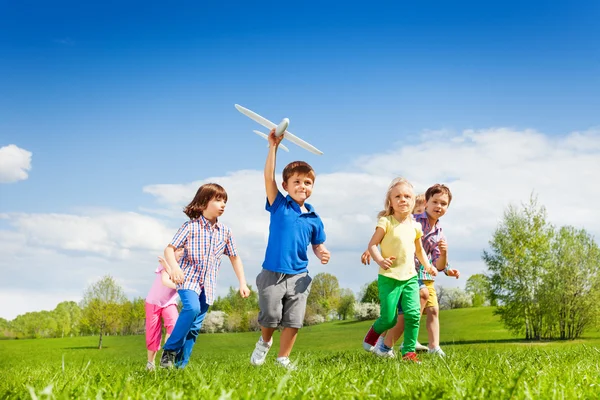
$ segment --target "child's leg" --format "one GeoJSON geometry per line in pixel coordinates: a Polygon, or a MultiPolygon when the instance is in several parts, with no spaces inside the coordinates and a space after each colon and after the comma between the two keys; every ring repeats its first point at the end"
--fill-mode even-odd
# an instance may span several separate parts
{"type": "Polygon", "coordinates": [[[173,330],[176,323],[178,316],[178,312],[177,307],[174,303],[162,309],[162,316],[163,322],[166,332],[165,338],[165,342],[167,341],[171,334],[173,330]]]}
{"type": "Polygon", "coordinates": [[[270,342],[273,334],[281,322],[283,307],[282,300],[286,292],[286,288],[284,282],[285,274],[278,273],[263,269],[256,278],[256,282],[259,300],[259,310],[258,321],[261,327],[261,334],[262,340],[266,343],[270,342]]]}
{"type": "Polygon", "coordinates": [[[277,357],[289,357],[294,345],[299,329],[297,328],[284,327],[284,328],[280,337],[280,349],[277,357]]]}
{"type": "Polygon", "coordinates": [[[183,307],[170,336],[163,346],[163,351],[177,352],[182,349],[188,333],[193,325],[196,318],[200,313],[201,309],[198,295],[194,290],[177,290],[183,307]]]}
{"type": "Polygon", "coordinates": [[[425,283],[427,287],[429,293],[429,297],[426,306],[427,319],[428,341],[428,345],[429,349],[436,349],[439,345],[439,309],[438,305],[437,294],[435,290],[434,281],[426,281],[425,283]]]}
{"type": "MultiPolygon", "coordinates": [[[[384,344],[390,348],[394,346],[397,340],[401,337],[404,332],[405,327],[404,314],[401,304],[401,298],[398,307],[398,320],[394,328],[390,329],[386,338],[384,344]]],[[[429,295],[427,288],[424,284],[419,287],[420,301],[421,306],[419,315],[422,315],[426,303],[429,295]]]]}
{"type": "Polygon", "coordinates": [[[392,348],[395,344],[397,340],[401,337],[404,332],[405,327],[404,314],[398,314],[397,318],[397,322],[394,327],[387,331],[387,335],[385,337],[384,343],[387,347],[392,348]]]}
{"type": "Polygon", "coordinates": [[[404,338],[404,345],[402,349],[402,354],[415,351],[416,342],[418,334],[420,316],[419,291],[416,277],[407,280],[402,289],[402,303],[401,305],[404,312],[405,327],[404,338]]]}
{"type": "Polygon", "coordinates": [[[373,325],[373,329],[378,335],[395,326],[397,319],[397,307],[402,291],[402,282],[397,280],[380,275],[378,277],[378,282],[380,302],[380,316],[373,325]]]}
{"type": "Polygon", "coordinates": [[[146,318],[145,322],[146,332],[146,345],[148,352],[148,362],[153,363],[157,352],[160,347],[161,335],[160,316],[161,308],[152,304],[145,303],[145,310],[146,318]]]}
{"type": "Polygon", "coordinates": [[[200,311],[196,317],[186,336],[183,346],[178,352],[176,360],[176,366],[179,368],[184,368],[188,363],[194,346],[198,335],[199,335],[202,324],[209,308],[209,306],[206,302],[206,298],[204,290],[203,290],[198,298],[200,309],[200,311]]]}
{"type": "Polygon", "coordinates": [[[307,299],[310,291],[312,280],[308,273],[301,273],[303,274],[291,275],[285,279],[285,295],[282,302],[282,311],[281,324],[284,328],[280,338],[280,348],[278,357],[289,357],[294,345],[298,331],[303,325],[306,308],[307,299]]]}

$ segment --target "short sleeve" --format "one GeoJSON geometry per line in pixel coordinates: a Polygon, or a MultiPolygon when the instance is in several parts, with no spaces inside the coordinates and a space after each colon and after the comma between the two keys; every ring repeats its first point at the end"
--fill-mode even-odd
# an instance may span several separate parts
{"type": "Polygon", "coordinates": [[[423,231],[420,223],[414,221],[413,224],[415,228],[416,237],[415,240],[418,239],[420,239],[423,235],[423,231]]]}
{"type": "Polygon", "coordinates": [[[274,204],[269,204],[268,197],[266,200],[266,204],[265,208],[267,212],[273,213],[277,211],[285,202],[285,197],[278,191],[277,195],[273,203],[274,204]]]}
{"type": "Polygon", "coordinates": [[[311,237],[311,244],[314,245],[318,245],[324,243],[326,239],[326,235],[324,230],[324,226],[322,221],[319,217],[315,227],[313,230],[311,237]]]}
{"type": "Polygon", "coordinates": [[[164,269],[164,268],[159,262],[157,269],[156,268],[155,273],[157,273],[157,274],[163,271],[164,269]]]}
{"type": "Polygon", "coordinates": [[[388,232],[389,220],[387,217],[380,217],[377,223],[377,225],[376,227],[383,229],[386,234],[388,232]]]}
{"type": "Polygon", "coordinates": [[[232,256],[238,256],[236,244],[231,231],[229,231],[227,240],[226,245],[224,250],[224,254],[231,257],[232,256]]]}
{"type": "Polygon", "coordinates": [[[170,245],[176,248],[178,248],[182,247],[186,244],[188,236],[189,236],[189,225],[190,221],[186,221],[177,232],[173,238],[170,243],[170,245]]]}

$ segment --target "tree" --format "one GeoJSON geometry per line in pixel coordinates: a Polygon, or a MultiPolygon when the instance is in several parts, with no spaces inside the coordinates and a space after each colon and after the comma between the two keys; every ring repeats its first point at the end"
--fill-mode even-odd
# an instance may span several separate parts
{"type": "Polygon", "coordinates": [[[490,250],[483,253],[483,257],[489,271],[491,297],[498,300],[500,305],[496,310],[507,328],[517,334],[524,332],[526,339],[540,339],[543,326],[543,320],[539,303],[540,289],[543,274],[551,268],[551,257],[550,252],[553,234],[553,228],[546,220],[546,209],[542,206],[538,206],[536,197],[532,196],[528,204],[524,205],[522,210],[510,205],[506,211],[500,226],[496,229],[490,242],[490,250]]]}
{"type": "Polygon", "coordinates": [[[57,324],[57,328],[56,337],[63,337],[72,334],[77,334],[79,331],[79,326],[82,312],[80,307],[74,301],[65,301],[60,303],[59,303],[53,311],[54,317],[57,324]]]}
{"type": "Polygon", "coordinates": [[[471,298],[466,292],[459,288],[449,288],[444,290],[443,302],[440,302],[440,309],[448,309],[465,308],[471,306],[471,298]]]}
{"type": "Polygon", "coordinates": [[[356,301],[353,291],[350,289],[340,289],[340,299],[338,305],[337,312],[339,316],[342,320],[346,320],[348,316],[353,315],[354,309],[354,305],[356,301]]]}
{"type": "Polygon", "coordinates": [[[465,290],[471,297],[473,307],[478,307],[486,305],[489,305],[489,295],[490,287],[488,278],[483,274],[474,274],[469,277],[466,283],[465,290]]]}
{"type": "Polygon", "coordinates": [[[250,292],[249,298],[241,298],[238,288],[230,287],[228,294],[224,297],[218,297],[211,308],[212,311],[222,311],[226,314],[225,319],[225,325],[233,331],[249,331],[251,328],[251,320],[256,311],[259,310],[258,301],[258,294],[249,284],[250,292]]]}
{"type": "Polygon", "coordinates": [[[138,297],[131,301],[127,301],[122,304],[121,314],[122,312],[121,334],[139,334],[144,332],[145,326],[145,298],[138,297]]]}
{"type": "Polygon", "coordinates": [[[374,280],[362,288],[361,293],[362,291],[362,296],[360,296],[362,303],[371,303],[380,304],[378,285],[378,281],[374,280]]]}
{"type": "Polygon", "coordinates": [[[553,264],[552,270],[544,276],[542,290],[543,295],[542,299],[544,315],[546,326],[545,336],[551,338],[574,339],[582,335],[583,331],[594,323],[600,316],[600,273],[598,269],[600,265],[600,250],[593,238],[584,229],[578,230],[572,227],[563,227],[557,233],[552,246],[553,264]]]}
{"type": "Polygon", "coordinates": [[[102,349],[102,343],[103,335],[107,332],[117,329],[122,313],[122,305],[127,301],[122,288],[117,283],[111,275],[106,275],[99,281],[94,284],[89,286],[84,293],[81,305],[83,312],[83,317],[90,328],[99,333],[99,340],[98,349],[102,349]]]}
{"type": "Polygon", "coordinates": [[[326,318],[332,310],[336,310],[340,299],[340,291],[338,279],[334,275],[327,273],[319,273],[313,278],[310,292],[307,301],[307,305],[309,306],[319,314],[326,318]]]}

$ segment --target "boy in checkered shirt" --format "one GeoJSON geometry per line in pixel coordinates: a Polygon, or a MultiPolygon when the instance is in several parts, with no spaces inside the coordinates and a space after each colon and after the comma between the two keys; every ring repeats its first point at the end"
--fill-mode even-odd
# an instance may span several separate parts
{"type": "Polygon", "coordinates": [[[223,253],[229,257],[240,286],[239,293],[245,299],[250,292],[245,279],[242,261],[238,254],[230,228],[218,221],[226,208],[227,194],[223,187],[214,183],[208,183],[200,187],[191,203],[183,211],[191,219],[182,225],[164,252],[166,260],[171,270],[171,279],[177,286],[177,290],[183,306],[171,335],[164,345],[160,365],[165,368],[183,368],[188,364],[192,350],[209,307],[215,299],[217,277],[223,253]],[[185,247],[184,255],[179,264],[175,258],[174,249],[185,247]]]}

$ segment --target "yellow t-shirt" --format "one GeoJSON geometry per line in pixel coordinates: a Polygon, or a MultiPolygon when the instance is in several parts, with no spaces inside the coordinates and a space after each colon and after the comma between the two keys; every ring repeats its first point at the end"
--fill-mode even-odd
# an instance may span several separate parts
{"type": "Polygon", "coordinates": [[[380,217],[376,227],[384,229],[385,235],[380,244],[381,253],[384,258],[392,257],[396,257],[390,269],[386,270],[380,268],[378,273],[387,277],[402,281],[407,280],[416,275],[415,263],[414,259],[415,255],[415,240],[420,238],[423,234],[421,224],[415,221],[410,217],[410,223],[406,223],[400,224],[393,215],[380,217]]]}

